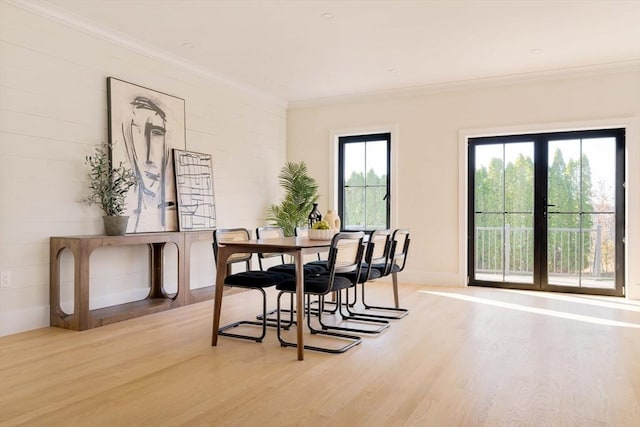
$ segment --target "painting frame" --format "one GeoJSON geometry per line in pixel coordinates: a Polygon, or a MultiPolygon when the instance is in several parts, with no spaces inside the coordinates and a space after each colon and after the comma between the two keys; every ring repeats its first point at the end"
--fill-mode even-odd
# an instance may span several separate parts
{"type": "Polygon", "coordinates": [[[173,156],[175,176],[175,186],[177,194],[178,219],[180,231],[211,230],[216,228],[215,197],[212,154],[176,149],[173,149],[173,156]]]}
{"type": "Polygon", "coordinates": [[[107,77],[108,138],[110,158],[113,165],[122,164],[131,168],[139,182],[128,193],[125,214],[130,217],[126,233],[165,232],[178,231],[177,200],[172,156],[174,148],[186,150],[185,100],[181,98],[113,77],[107,77]]]}

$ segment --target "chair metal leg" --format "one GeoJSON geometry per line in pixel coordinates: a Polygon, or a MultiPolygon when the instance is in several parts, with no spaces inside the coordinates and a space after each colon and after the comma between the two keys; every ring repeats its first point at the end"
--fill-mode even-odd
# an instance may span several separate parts
{"type": "Polygon", "coordinates": [[[389,322],[385,320],[367,318],[363,316],[357,316],[356,313],[351,313],[347,304],[342,303],[342,294],[339,290],[337,293],[337,304],[340,317],[344,320],[368,324],[381,325],[375,329],[365,328],[358,328],[325,324],[320,313],[317,319],[324,330],[335,330],[352,332],[366,334],[378,334],[390,326],[389,322]],[[342,310],[344,309],[348,312],[346,313],[342,310]]]}
{"type": "Polygon", "coordinates": [[[377,310],[390,311],[397,312],[397,315],[388,315],[369,313],[362,313],[362,315],[372,317],[384,319],[400,319],[404,317],[409,313],[409,309],[401,308],[399,306],[398,290],[397,281],[397,273],[392,273],[394,298],[395,307],[383,306],[376,306],[367,304],[365,298],[365,284],[367,283],[362,284],[362,302],[365,310],[377,310]]]}
{"type": "MultiPolygon", "coordinates": [[[[291,319],[287,324],[283,326],[286,331],[292,326],[296,324],[294,317],[296,311],[294,307],[294,294],[291,294],[290,305],[291,309],[281,309],[282,312],[291,312],[291,319]]],[[[268,323],[268,326],[277,327],[276,322],[277,324],[277,318],[271,317],[268,316],[275,314],[278,310],[276,307],[276,309],[271,310],[266,313],[266,319],[268,323]]],[[[256,319],[261,321],[265,318],[263,314],[256,315],[256,319]]]]}
{"type": "MultiPolygon", "coordinates": [[[[335,349],[310,345],[304,345],[304,349],[335,354],[343,353],[355,346],[361,343],[361,338],[357,336],[335,333],[314,329],[311,324],[310,315],[310,309],[309,304],[306,304],[308,328],[313,332],[311,333],[334,337],[350,341],[349,343],[339,348],[335,349]]],[[[278,327],[277,332],[277,336],[281,346],[286,347],[297,347],[297,343],[288,342],[282,338],[280,325],[281,319],[280,313],[281,297],[283,293],[290,293],[283,291],[278,294],[277,303],[278,310],[277,313],[277,321],[278,327]]],[[[321,313],[322,309],[318,312],[321,313]]]]}
{"type": "MultiPolygon", "coordinates": [[[[244,288],[247,289],[252,289],[257,290],[261,292],[263,297],[263,319],[261,322],[245,320],[235,322],[224,326],[218,329],[218,335],[231,337],[235,338],[244,339],[255,341],[259,343],[263,340],[266,335],[266,329],[268,324],[266,318],[267,305],[266,292],[261,288],[244,288]],[[252,336],[248,335],[236,334],[226,331],[228,330],[242,325],[253,325],[262,327],[262,332],[260,336],[252,336]]],[[[268,326],[277,326],[272,324],[268,326]]]]}

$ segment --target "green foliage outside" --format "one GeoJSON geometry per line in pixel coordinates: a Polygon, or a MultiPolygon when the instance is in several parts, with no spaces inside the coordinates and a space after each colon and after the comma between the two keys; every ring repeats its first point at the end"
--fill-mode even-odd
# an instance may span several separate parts
{"type": "Polygon", "coordinates": [[[273,225],[281,227],[286,237],[295,235],[295,227],[306,225],[308,216],[318,198],[318,185],[314,178],[308,176],[307,165],[303,162],[287,162],[283,167],[278,177],[280,185],[285,189],[286,193],[284,198],[279,205],[272,205],[268,208],[266,219],[273,225]]]}
{"type": "Polygon", "coordinates": [[[370,169],[366,175],[366,179],[362,172],[356,173],[354,171],[345,183],[344,210],[342,221],[345,229],[365,229],[369,230],[386,228],[387,224],[387,203],[384,199],[387,191],[387,175],[378,176],[374,170],[370,169]]]}
{"type": "MultiPolygon", "coordinates": [[[[530,272],[533,265],[533,240],[531,232],[533,228],[534,192],[534,167],[532,159],[521,154],[513,161],[504,166],[502,159],[494,158],[490,161],[489,166],[476,168],[475,179],[475,211],[480,213],[475,215],[475,227],[496,227],[509,231],[509,265],[504,267],[510,272],[530,272]]],[[[591,230],[593,226],[593,215],[578,215],[577,212],[593,212],[591,172],[588,158],[584,155],[580,161],[571,160],[566,164],[560,150],[556,150],[548,172],[548,201],[556,206],[549,207],[548,224],[548,260],[550,269],[558,273],[578,273],[589,267],[589,257],[591,249],[591,230]],[[551,212],[562,212],[557,215],[551,212]]],[[[495,245],[489,250],[485,250],[483,242],[478,242],[479,232],[476,232],[476,265],[503,267],[503,248],[495,245]]]]}

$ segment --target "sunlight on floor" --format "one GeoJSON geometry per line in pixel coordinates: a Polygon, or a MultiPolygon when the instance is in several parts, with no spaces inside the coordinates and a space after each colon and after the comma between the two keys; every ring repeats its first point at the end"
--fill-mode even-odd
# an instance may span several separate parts
{"type": "Polygon", "coordinates": [[[640,301],[626,300],[622,297],[618,297],[591,295],[570,295],[558,293],[520,290],[508,289],[504,289],[505,292],[517,293],[542,298],[558,300],[590,305],[607,308],[619,309],[620,310],[636,312],[640,312],[640,301]]]}
{"type": "Polygon", "coordinates": [[[554,317],[610,326],[640,329],[640,324],[624,322],[588,316],[569,313],[558,311],[527,306],[519,304],[511,303],[473,296],[450,292],[432,291],[422,290],[418,292],[467,301],[494,306],[549,316],[554,317]]]}

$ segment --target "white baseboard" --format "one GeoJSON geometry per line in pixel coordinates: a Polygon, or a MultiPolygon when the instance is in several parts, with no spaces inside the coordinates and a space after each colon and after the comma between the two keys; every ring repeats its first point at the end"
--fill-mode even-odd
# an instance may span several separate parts
{"type": "MultiPolygon", "coordinates": [[[[398,279],[400,284],[404,283],[409,283],[428,286],[457,287],[463,287],[460,283],[459,276],[457,273],[439,273],[407,269],[398,274],[398,279]]],[[[389,276],[379,280],[390,281],[393,279],[389,276]]]]}
{"type": "Polygon", "coordinates": [[[50,312],[48,304],[47,306],[35,307],[25,309],[9,311],[0,313],[0,337],[42,328],[49,327],[50,323],[50,312]]]}

